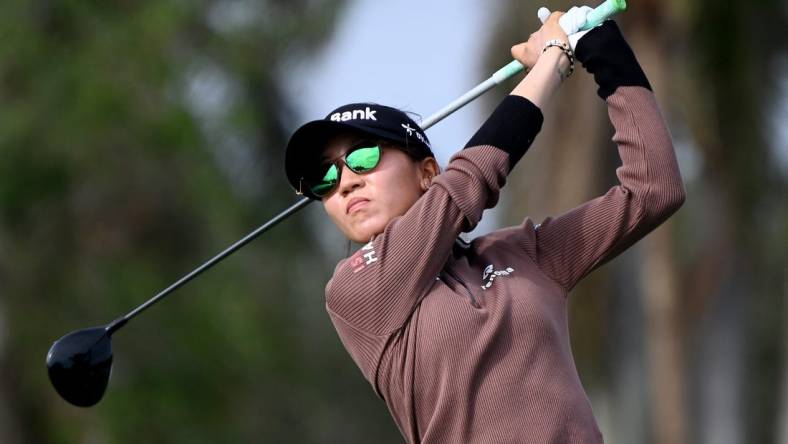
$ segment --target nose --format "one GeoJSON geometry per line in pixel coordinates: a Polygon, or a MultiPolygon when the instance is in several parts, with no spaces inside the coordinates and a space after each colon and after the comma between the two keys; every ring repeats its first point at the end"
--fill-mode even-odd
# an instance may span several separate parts
{"type": "Polygon", "coordinates": [[[339,191],[343,197],[347,195],[354,190],[363,186],[364,180],[362,176],[356,173],[350,169],[347,165],[343,165],[342,168],[340,183],[338,187],[339,191]]]}

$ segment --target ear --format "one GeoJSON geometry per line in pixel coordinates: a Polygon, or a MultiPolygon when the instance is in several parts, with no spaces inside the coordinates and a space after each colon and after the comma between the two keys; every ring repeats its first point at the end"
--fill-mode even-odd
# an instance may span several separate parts
{"type": "Polygon", "coordinates": [[[419,171],[421,190],[426,191],[431,184],[433,179],[440,173],[440,167],[434,157],[427,157],[429,158],[422,159],[419,163],[419,171]]]}

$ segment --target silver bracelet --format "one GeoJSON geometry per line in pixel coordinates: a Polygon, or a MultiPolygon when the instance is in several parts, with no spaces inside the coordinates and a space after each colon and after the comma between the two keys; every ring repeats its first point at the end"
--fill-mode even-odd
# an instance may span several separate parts
{"type": "Polygon", "coordinates": [[[542,54],[550,47],[556,47],[560,48],[569,60],[569,66],[568,73],[564,75],[564,74],[559,71],[559,75],[561,78],[561,80],[568,78],[573,74],[574,70],[574,54],[569,44],[558,39],[553,39],[546,42],[542,50],[542,54]]]}

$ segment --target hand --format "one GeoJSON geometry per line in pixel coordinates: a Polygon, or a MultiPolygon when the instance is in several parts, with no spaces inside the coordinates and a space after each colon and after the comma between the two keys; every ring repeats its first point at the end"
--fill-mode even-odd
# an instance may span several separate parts
{"type": "Polygon", "coordinates": [[[542,27],[538,30],[530,35],[528,41],[516,45],[511,48],[511,52],[512,56],[523,64],[526,68],[531,69],[536,63],[542,53],[545,43],[551,40],[557,39],[563,42],[569,41],[567,35],[559,24],[559,20],[563,13],[561,12],[553,12],[543,23],[542,27]]]}
{"type": "MultiPolygon", "coordinates": [[[[586,5],[581,7],[572,7],[559,19],[559,23],[564,31],[568,36],[569,44],[573,51],[575,50],[578,42],[588,31],[579,31],[586,23],[588,13],[594,10],[586,5]]],[[[541,7],[538,11],[538,17],[543,24],[547,21],[551,14],[549,10],[545,7],[541,7]]]]}

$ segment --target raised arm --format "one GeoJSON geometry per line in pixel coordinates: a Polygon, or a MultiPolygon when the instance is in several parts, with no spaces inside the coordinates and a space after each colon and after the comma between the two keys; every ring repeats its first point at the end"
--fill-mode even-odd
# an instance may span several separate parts
{"type": "Polygon", "coordinates": [[[523,226],[508,233],[518,238],[530,257],[539,264],[540,268],[568,291],[583,277],[598,266],[614,257],[659,225],[678,209],[686,198],[669,132],[644,73],[614,22],[609,21],[590,32],[578,42],[577,57],[594,76],[599,88],[598,93],[607,103],[610,120],[616,130],[612,140],[617,144],[622,163],[617,172],[620,183],[610,189],[607,193],[556,218],[548,218],[536,227],[528,219],[523,226]]]}

